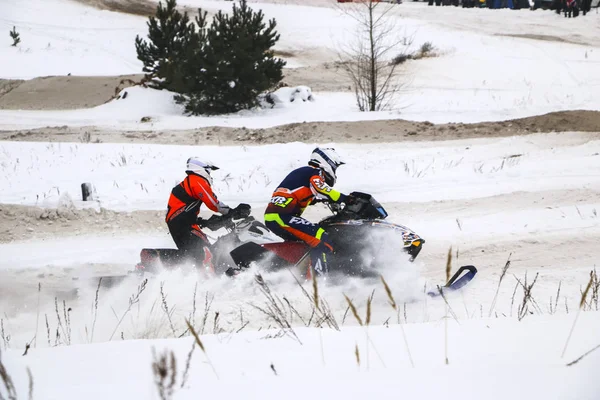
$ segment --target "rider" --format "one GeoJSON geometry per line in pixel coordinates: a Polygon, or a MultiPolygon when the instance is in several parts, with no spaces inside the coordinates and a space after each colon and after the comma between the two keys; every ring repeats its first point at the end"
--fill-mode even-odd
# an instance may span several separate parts
{"type": "Polygon", "coordinates": [[[298,168],[289,173],[279,185],[273,194],[264,216],[266,225],[270,230],[285,240],[292,241],[302,241],[308,244],[312,249],[310,254],[312,267],[319,276],[328,272],[327,255],[333,253],[333,248],[324,229],[313,223],[301,217],[306,207],[319,201],[327,201],[337,203],[347,203],[351,196],[340,193],[332,188],[336,181],[336,171],[339,166],[345,164],[333,148],[314,148],[307,166],[298,168]]]}
{"type": "Polygon", "coordinates": [[[210,249],[210,243],[198,224],[198,216],[203,202],[211,211],[227,215],[231,212],[234,218],[242,214],[249,214],[249,205],[240,205],[234,209],[219,201],[212,189],[212,182],[211,171],[220,169],[212,163],[195,157],[187,159],[186,170],[187,177],[183,181],[173,188],[169,198],[166,217],[166,223],[177,248],[183,252],[184,256],[190,256],[195,261],[201,261],[204,266],[214,272],[214,268],[211,261],[212,257],[210,249]]]}

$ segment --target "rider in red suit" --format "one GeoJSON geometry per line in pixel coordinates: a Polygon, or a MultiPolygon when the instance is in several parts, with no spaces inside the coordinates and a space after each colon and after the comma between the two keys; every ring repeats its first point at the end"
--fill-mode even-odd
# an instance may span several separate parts
{"type": "Polygon", "coordinates": [[[279,185],[273,194],[264,216],[266,226],[277,235],[288,241],[304,241],[313,249],[311,253],[311,263],[313,268],[318,275],[328,273],[327,254],[331,254],[334,250],[324,229],[313,223],[301,217],[306,207],[319,201],[328,201],[336,203],[348,202],[350,197],[337,191],[332,188],[336,181],[336,171],[339,166],[344,164],[333,148],[315,148],[312,153],[308,166],[298,168],[291,172],[279,185]]]}
{"type": "Polygon", "coordinates": [[[198,224],[198,216],[203,203],[212,211],[226,215],[231,211],[230,207],[218,200],[212,189],[212,182],[211,171],[219,169],[214,164],[192,157],[187,160],[186,171],[187,177],[179,184],[173,188],[168,203],[166,218],[166,222],[172,237],[178,249],[183,253],[184,257],[190,257],[196,262],[200,262],[207,268],[214,270],[211,261],[210,243],[198,224]]]}

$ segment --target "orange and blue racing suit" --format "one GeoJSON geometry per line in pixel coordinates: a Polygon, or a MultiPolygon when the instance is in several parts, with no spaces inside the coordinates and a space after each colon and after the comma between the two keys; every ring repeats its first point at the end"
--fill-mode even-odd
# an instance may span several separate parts
{"type": "Polygon", "coordinates": [[[188,171],[188,176],[179,184],[174,187],[169,198],[166,217],[166,222],[172,237],[178,249],[182,251],[185,256],[189,256],[196,261],[202,261],[207,267],[212,268],[211,261],[212,256],[209,249],[210,243],[198,225],[197,221],[201,206],[204,202],[211,211],[227,214],[230,208],[221,202],[213,192],[210,183],[204,178],[188,171]]]}
{"type": "Polygon", "coordinates": [[[273,194],[264,216],[266,226],[274,233],[288,241],[302,241],[308,244],[314,250],[311,256],[313,267],[318,274],[327,272],[327,266],[326,253],[332,252],[333,248],[328,240],[327,234],[323,228],[301,217],[305,209],[318,200],[323,200],[337,203],[345,201],[347,196],[335,190],[326,184],[322,170],[311,166],[305,166],[292,171],[279,185],[273,194]]]}

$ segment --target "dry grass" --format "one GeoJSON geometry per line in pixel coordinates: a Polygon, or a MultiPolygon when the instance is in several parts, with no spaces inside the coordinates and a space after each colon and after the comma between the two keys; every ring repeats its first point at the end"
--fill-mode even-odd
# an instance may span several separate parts
{"type": "Polygon", "coordinates": [[[590,272],[590,279],[585,289],[582,293],[575,319],[572,326],[566,341],[561,357],[564,357],[569,343],[573,333],[581,311],[582,311],[586,302],[586,298],[594,282],[595,276],[597,280],[597,278],[594,270],[590,272]]]}
{"type": "MultiPolygon", "coordinates": [[[[396,301],[390,288],[383,276],[381,276],[381,280],[384,286],[385,291],[388,298],[388,301],[393,310],[396,312],[398,320],[398,324],[400,327],[408,357],[412,367],[414,368],[414,364],[408,343],[404,327],[400,320],[400,312],[397,306],[396,301]]],[[[404,309],[405,323],[406,321],[406,303],[404,303],[404,309]]]]}
{"type": "Polygon", "coordinates": [[[177,365],[176,358],[173,352],[164,351],[158,358],[153,347],[152,349],[153,361],[152,368],[155,384],[157,388],[159,396],[161,400],[168,400],[172,399],[177,381],[177,365]]]}
{"type": "Polygon", "coordinates": [[[532,295],[532,290],[536,283],[539,276],[539,272],[535,277],[532,283],[528,285],[527,276],[526,272],[523,283],[516,277],[518,284],[522,287],[523,291],[523,298],[518,308],[517,318],[520,322],[526,315],[534,313],[530,310],[530,306],[534,308],[537,312],[541,313],[541,309],[540,309],[532,295]]]}
{"type": "Polygon", "coordinates": [[[488,315],[490,318],[495,307],[497,300],[497,299],[502,282],[509,268],[511,263],[510,258],[512,254],[513,253],[510,253],[501,273],[498,284],[488,315]]]}
{"type": "Polygon", "coordinates": [[[565,365],[570,366],[571,366],[577,363],[583,359],[585,357],[590,354],[594,351],[600,348],[600,345],[598,345],[596,346],[585,353],[584,354],[573,361],[565,365]]]}
{"type": "MultiPolygon", "coordinates": [[[[3,388],[6,394],[8,400],[18,400],[19,398],[14,382],[10,374],[7,369],[2,360],[2,351],[0,347],[0,388],[3,388]]],[[[28,383],[28,399],[33,400],[34,386],[34,380],[30,369],[27,367],[28,383]]],[[[1,390],[0,392],[0,400],[5,400],[1,390]]]]}
{"type": "Polygon", "coordinates": [[[195,342],[205,355],[206,359],[217,379],[219,379],[219,376],[212,362],[209,357],[205,347],[199,336],[195,330],[192,326],[189,320],[186,320],[186,324],[191,333],[195,340],[195,342]]]}
{"type": "Polygon", "coordinates": [[[296,334],[285,312],[285,306],[278,296],[273,293],[261,274],[255,274],[255,281],[258,285],[262,294],[264,295],[267,300],[264,307],[260,307],[252,304],[254,308],[261,312],[275,322],[280,328],[280,334],[289,336],[295,339],[298,343],[302,344],[299,338],[296,334]]]}
{"type": "Polygon", "coordinates": [[[168,320],[171,330],[173,334],[173,337],[177,337],[176,331],[175,330],[172,319],[172,314],[175,310],[169,310],[169,309],[165,293],[164,292],[164,281],[160,283],[161,305],[162,309],[164,312],[168,320]]]}
{"type": "MultiPolygon", "coordinates": [[[[10,344],[10,335],[6,334],[4,326],[4,320],[2,319],[0,319],[0,336],[2,339],[2,343],[4,347],[5,350],[8,349],[8,348],[10,344]]],[[[1,346],[0,349],[1,351],[1,346]]]]}
{"type": "MultiPolygon", "coordinates": [[[[179,387],[183,388],[185,385],[187,381],[189,375],[189,371],[191,364],[191,360],[196,347],[196,343],[195,340],[192,344],[190,351],[189,351],[187,356],[185,369],[182,378],[181,386],[179,387]]],[[[189,324],[193,326],[191,323],[189,324]]],[[[189,333],[189,329],[188,327],[188,331],[189,333]]]]}
{"type": "Polygon", "coordinates": [[[128,307],[121,316],[118,320],[117,324],[114,329],[109,339],[109,342],[113,338],[118,329],[125,317],[131,310],[131,309],[135,304],[139,303],[140,297],[147,287],[148,279],[144,279],[137,288],[137,292],[132,295],[129,299],[128,307]]]}

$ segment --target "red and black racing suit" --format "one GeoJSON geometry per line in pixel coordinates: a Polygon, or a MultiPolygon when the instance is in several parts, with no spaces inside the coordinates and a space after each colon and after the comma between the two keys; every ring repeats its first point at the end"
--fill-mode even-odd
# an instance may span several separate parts
{"type": "Polygon", "coordinates": [[[264,216],[266,226],[273,232],[287,241],[303,241],[315,250],[311,256],[313,266],[318,274],[327,272],[327,263],[325,253],[334,251],[328,240],[326,231],[319,226],[301,217],[305,209],[317,199],[335,202],[344,202],[347,196],[335,190],[326,184],[322,170],[311,166],[305,166],[292,171],[280,184],[273,194],[264,216]],[[323,266],[314,259],[319,259],[323,262],[323,266]]]}
{"type": "Polygon", "coordinates": [[[173,188],[168,203],[166,218],[166,222],[172,237],[178,249],[182,251],[185,256],[190,256],[196,261],[202,260],[207,267],[212,268],[211,261],[210,244],[206,236],[201,230],[197,222],[200,208],[203,203],[212,211],[227,214],[230,208],[218,200],[211,187],[210,183],[204,178],[188,171],[188,176],[179,184],[173,188]]]}

